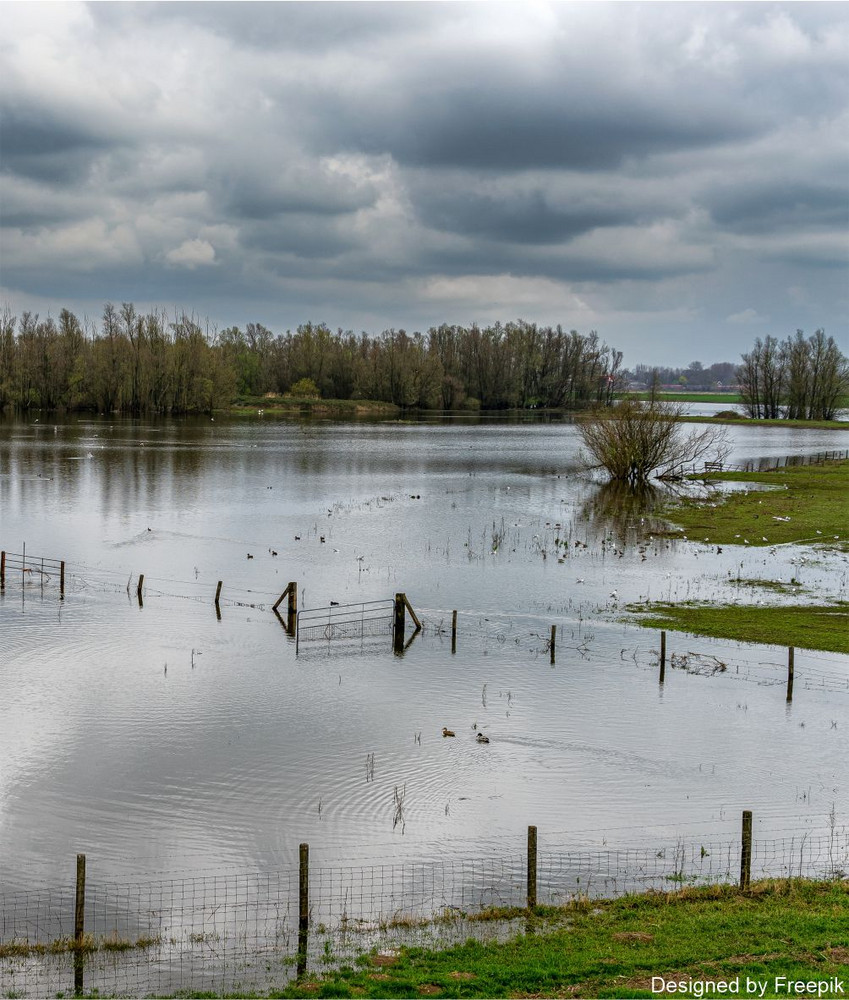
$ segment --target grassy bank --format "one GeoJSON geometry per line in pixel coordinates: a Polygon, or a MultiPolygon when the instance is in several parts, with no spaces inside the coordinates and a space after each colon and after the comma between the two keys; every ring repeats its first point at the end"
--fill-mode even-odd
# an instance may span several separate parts
{"type": "Polygon", "coordinates": [[[642,615],[638,623],[652,629],[668,629],[745,642],[790,646],[849,654],[849,603],[841,602],[834,605],[769,607],[732,604],[727,605],[684,603],[683,604],[658,603],[628,605],[627,610],[642,615]]]}
{"type": "Polygon", "coordinates": [[[401,412],[399,407],[390,402],[356,399],[324,399],[312,397],[290,397],[281,396],[273,398],[257,397],[242,397],[225,412],[238,416],[256,416],[261,409],[264,416],[294,416],[299,415],[345,419],[369,416],[395,417],[401,412]]]}
{"type": "Polygon", "coordinates": [[[720,544],[772,545],[793,542],[843,542],[849,535],[849,519],[846,499],[849,494],[849,460],[805,466],[787,467],[765,472],[736,472],[712,473],[709,479],[769,484],[779,488],[767,491],[736,492],[703,500],[678,500],[665,506],[661,514],[681,527],[688,536],[720,544]]]}
{"type": "Polygon", "coordinates": [[[470,943],[444,951],[402,950],[398,955],[365,956],[356,966],[299,982],[274,995],[285,997],[645,997],[668,995],[652,992],[652,976],[670,981],[731,982],[740,977],[740,995],[745,995],[746,976],[766,984],[762,997],[788,996],[787,991],[774,989],[775,976],[818,982],[834,977],[849,989],[849,884],[842,882],[771,881],[757,884],[745,895],[730,887],[713,887],[643,895],[607,902],[594,901],[547,912],[530,922],[526,934],[503,944],[470,943]]]}
{"type": "Polygon", "coordinates": [[[806,429],[849,430],[849,421],[825,420],[802,420],[750,418],[741,413],[735,413],[731,415],[724,415],[718,414],[714,416],[684,415],[681,419],[689,423],[742,424],[746,426],[755,426],[774,427],[783,429],[794,428],[806,429]]]}
{"type": "Polygon", "coordinates": [[[641,392],[625,392],[616,394],[616,398],[630,398],[649,402],[652,398],[665,402],[701,402],[734,405],[742,402],[740,393],[684,392],[661,392],[653,394],[647,391],[641,392]]]}

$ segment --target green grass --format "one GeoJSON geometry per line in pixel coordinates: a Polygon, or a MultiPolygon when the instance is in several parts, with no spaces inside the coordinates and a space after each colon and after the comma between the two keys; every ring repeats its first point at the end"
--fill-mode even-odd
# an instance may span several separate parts
{"type": "MultiPolygon", "coordinates": [[[[693,402],[726,403],[730,406],[741,403],[741,397],[739,393],[730,393],[692,392],[681,391],[683,392],[659,392],[654,395],[655,399],[665,402],[693,402]]],[[[616,394],[618,398],[631,398],[648,401],[652,398],[652,394],[646,390],[642,392],[630,392],[616,394]]]]}
{"type": "Polygon", "coordinates": [[[312,975],[272,995],[282,997],[423,997],[651,997],[651,977],[661,976],[668,980],[741,980],[740,995],[745,995],[745,977],[766,981],[765,997],[787,996],[773,989],[775,975],[807,980],[825,980],[834,975],[849,987],[849,882],[773,881],[754,884],[746,895],[731,887],[688,888],[672,893],[654,893],[545,911],[528,922],[527,933],[503,944],[468,943],[442,951],[403,948],[395,960],[366,955],[355,965],[319,976],[312,975]]]}
{"type": "Polygon", "coordinates": [[[628,611],[641,614],[637,624],[654,629],[668,629],[745,642],[790,646],[849,654],[849,602],[839,602],[833,605],[768,607],[733,604],[726,605],[686,603],[673,604],[658,602],[649,604],[632,604],[627,606],[628,611]]]}
{"type": "Polygon", "coordinates": [[[741,413],[732,417],[722,416],[718,414],[714,416],[686,415],[682,416],[682,421],[690,423],[736,424],[743,423],[747,426],[770,426],[785,429],[791,428],[839,430],[849,430],[849,421],[825,420],[801,420],[750,418],[741,413]]]}
{"type": "MultiPolygon", "coordinates": [[[[768,491],[737,492],[704,500],[682,500],[671,502],[662,511],[663,516],[680,526],[689,537],[708,540],[712,543],[727,544],[773,545],[791,542],[838,542],[849,537],[849,517],[847,501],[849,494],[849,460],[815,465],[789,467],[767,472],[742,473],[738,472],[712,473],[709,479],[765,483],[779,488],[768,491]]],[[[669,532],[675,537],[680,532],[669,532]]]]}
{"type": "Polygon", "coordinates": [[[278,396],[272,398],[258,397],[242,397],[225,412],[238,416],[256,416],[258,410],[262,409],[266,417],[280,416],[305,415],[343,419],[365,416],[396,416],[400,411],[399,407],[389,402],[359,399],[324,399],[312,397],[301,397],[278,396]]]}

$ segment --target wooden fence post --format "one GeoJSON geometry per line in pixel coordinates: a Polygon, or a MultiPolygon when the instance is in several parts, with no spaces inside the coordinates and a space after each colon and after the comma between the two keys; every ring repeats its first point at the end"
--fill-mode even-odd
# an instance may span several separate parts
{"type": "Polygon", "coordinates": [[[786,700],[788,703],[792,702],[793,695],[794,673],[795,647],[788,647],[788,670],[787,681],[786,700]]]}
{"type": "Polygon", "coordinates": [[[556,632],[557,626],[552,624],[551,628],[550,639],[550,662],[553,666],[555,663],[555,648],[556,632]]]}
{"type": "Polygon", "coordinates": [[[398,592],[395,596],[394,611],[393,634],[393,644],[395,653],[399,653],[403,652],[403,648],[405,629],[405,594],[398,592]]]}
{"type": "Polygon", "coordinates": [[[137,596],[139,607],[143,607],[143,600],[142,593],[144,577],[144,574],[140,574],[138,579],[137,590],[137,596]]]}
{"type": "Polygon", "coordinates": [[[224,582],[220,580],[217,582],[217,586],[215,596],[215,600],[214,602],[217,608],[219,606],[221,590],[224,582]]]}
{"type": "Polygon", "coordinates": [[[660,662],[659,683],[664,683],[665,679],[666,651],[666,630],[661,631],[660,658],[660,662]]]}
{"type": "Polygon", "coordinates": [[[452,654],[456,654],[457,630],[457,610],[455,609],[452,613],[451,649],[452,654]]]}
{"type": "Polygon", "coordinates": [[[64,600],[65,590],[65,562],[61,560],[60,565],[60,598],[64,600]]]}
{"type": "Polygon", "coordinates": [[[5,576],[6,554],[4,549],[0,554],[0,589],[5,589],[5,576]]]}
{"type": "Polygon", "coordinates": [[[74,921],[74,991],[77,996],[82,995],[84,987],[84,962],[83,949],[84,939],[85,905],[86,854],[77,854],[76,863],[76,887],[74,921]]]}
{"type": "Polygon", "coordinates": [[[537,905],[537,826],[529,826],[527,834],[527,907],[529,911],[533,911],[537,905]]]}
{"type": "Polygon", "coordinates": [[[299,910],[297,974],[300,978],[306,973],[307,961],[309,913],[309,844],[301,843],[299,849],[299,910]]]}
{"type": "Polygon", "coordinates": [[[750,888],[751,868],[752,838],[752,812],[749,810],[744,810],[742,814],[742,834],[740,888],[742,891],[746,891],[750,888]]]}

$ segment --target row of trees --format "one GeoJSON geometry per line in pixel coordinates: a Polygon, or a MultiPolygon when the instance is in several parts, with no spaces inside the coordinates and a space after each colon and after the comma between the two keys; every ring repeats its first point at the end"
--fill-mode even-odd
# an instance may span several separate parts
{"type": "Polygon", "coordinates": [[[780,342],[774,337],[758,338],[752,350],[743,356],[743,363],[738,372],[741,396],[749,417],[773,419],[784,416],[790,419],[813,420],[832,420],[849,390],[849,363],[834,341],[821,330],[806,338],[803,331],[798,330],[795,336],[780,342]]]}
{"type": "Polygon", "coordinates": [[[628,381],[645,387],[673,385],[683,389],[705,391],[720,391],[732,388],[736,383],[738,366],[732,362],[719,362],[706,366],[698,361],[693,361],[686,368],[676,367],[652,366],[638,364],[632,371],[627,370],[623,373],[628,381]]]}
{"type": "MultiPolygon", "coordinates": [[[[230,405],[237,397],[287,393],[309,379],[324,398],[382,400],[410,409],[577,407],[609,402],[633,375],[621,368],[622,354],[600,341],[595,331],[587,335],[520,321],[484,327],[438,326],[423,334],[390,329],[377,336],[330,330],[326,325],[308,323],[278,336],[258,322],[217,332],[182,313],[169,320],[164,311],[138,313],[132,303],[106,304],[99,324],[83,322],[65,308],[56,320],[25,312],[18,321],[7,309],[0,316],[0,406],[167,413],[205,412],[230,405]]],[[[830,337],[820,330],[807,339],[801,331],[781,343],[774,337],[758,340],[739,368],[725,362],[705,368],[697,361],[685,369],[648,369],[641,365],[633,372],[654,387],[681,370],[689,386],[738,379],[747,411],[752,417],[832,418],[849,388],[849,364],[830,337]]]]}
{"type": "Polygon", "coordinates": [[[183,313],[170,321],[163,312],[138,313],[131,302],[118,308],[107,302],[99,325],[83,323],[65,308],[56,320],[24,312],[18,321],[7,310],[0,318],[0,407],[93,409],[99,412],[160,413],[205,412],[230,405],[238,396],[285,392],[309,378],[325,398],[386,400],[402,407],[441,408],[570,407],[611,401],[623,357],[592,333],[586,335],[519,321],[485,327],[439,326],[424,334],[390,330],[377,336],[330,330],[326,325],[309,323],[277,336],[259,323],[214,332],[183,313]]]}

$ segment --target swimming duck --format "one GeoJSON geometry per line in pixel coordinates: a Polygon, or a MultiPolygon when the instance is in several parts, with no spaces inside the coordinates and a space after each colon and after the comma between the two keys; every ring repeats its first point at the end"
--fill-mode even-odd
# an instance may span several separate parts
{"type": "Polygon", "coordinates": [[[489,738],[481,732],[477,732],[476,741],[481,744],[489,744],[490,742],[489,738]]]}
{"type": "Polygon", "coordinates": [[[443,728],[442,733],[443,737],[455,737],[456,733],[444,727],[443,728]]]}

